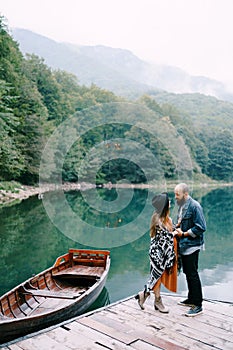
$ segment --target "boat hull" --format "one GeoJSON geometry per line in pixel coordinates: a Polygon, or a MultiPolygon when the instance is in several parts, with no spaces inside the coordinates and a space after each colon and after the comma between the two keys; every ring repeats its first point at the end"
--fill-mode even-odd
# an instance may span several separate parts
{"type": "MultiPolygon", "coordinates": [[[[82,294],[78,298],[65,300],[57,299],[52,300],[47,298],[42,298],[49,303],[52,303],[56,305],[53,310],[42,312],[38,312],[38,315],[35,310],[33,315],[25,317],[14,318],[4,317],[4,315],[0,316],[0,345],[18,338],[54,325],[75,317],[85,313],[96,300],[102,291],[105,285],[110,264],[110,260],[109,260],[101,277],[82,294]],[[58,306],[61,302],[61,308],[58,306]]],[[[14,290],[18,290],[23,286],[21,285],[14,290]]],[[[29,280],[22,284],[25,286],[26,282],[31,281],[29,280]]]]}

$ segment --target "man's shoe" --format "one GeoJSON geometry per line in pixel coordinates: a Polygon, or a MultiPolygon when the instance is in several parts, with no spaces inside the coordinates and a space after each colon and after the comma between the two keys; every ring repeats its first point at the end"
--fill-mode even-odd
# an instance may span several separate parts
{"type": "Polygon", "coordinates": [[[179,301],[178,304],[179,305],[191,307],[195,304],[193,304],[188,300],[190,299],[186,299],[182,301],[179,301]]]}
{"type": "Polygon", "coordinates": [[[145,290],[139,292],[135,297],[136,300],[138,300],[138,303],[141,309],[144,310],[145,308],[144,309],[144,304],[146,300],[150,294],[150,292],[146,290],[146,287],[145,290]]]}
{"type": "Polygon", "coordinates": [[[190,310],[186,313],[185,312],[185,316],[192,317],[196,316],[202,313],[203,311],[202,307],[200,306],[195,306],[193,305],[190,310]]]}

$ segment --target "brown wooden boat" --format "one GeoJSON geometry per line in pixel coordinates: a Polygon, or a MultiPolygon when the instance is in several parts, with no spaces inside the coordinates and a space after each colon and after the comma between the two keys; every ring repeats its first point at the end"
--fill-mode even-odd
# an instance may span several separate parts
{"type": "Polygon", "coordinates": [[[110,252],[102,250],[84,250],[70,249],[68,253],[57,258],[55,264],[51,267],[26,281],[0,297],[0,344],[10,341],[19,337],[42,329],[84,313],[94,302],[100,294],[105,284],[110,266],[110,252]]]}

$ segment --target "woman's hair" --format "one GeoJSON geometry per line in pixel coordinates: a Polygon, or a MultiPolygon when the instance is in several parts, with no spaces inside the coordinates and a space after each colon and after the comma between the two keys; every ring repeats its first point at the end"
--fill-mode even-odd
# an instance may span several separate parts
{"type": "Polygon", "coordinates": [[[166,192],[161,192],[163,193],[154,196],[152,200],[152,205],[154,206],[155,210],[160,216],[161,217],[165,217],[167,213],[169,210],[169,200],[168,193],[166,192]]]}
{"type": "Polygon", "coordinates": [[[170,220],[169,213],[170,212],[169,207],[170,207],[168,193],[164,192],[160,194],[155,196],[152,200],[152,204],[155,208],[155,212],[153,214],[151,218],[150,232],[150,236],[151,238],[155,237],[156,229],[161,223],[170,230],[172,229],[171,218],[170,220]]]}

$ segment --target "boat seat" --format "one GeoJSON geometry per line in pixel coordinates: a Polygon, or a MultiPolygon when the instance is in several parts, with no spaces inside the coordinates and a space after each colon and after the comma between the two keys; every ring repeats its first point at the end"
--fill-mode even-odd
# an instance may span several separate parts
{"type": "Polygon", "coordinates": [[[55,272],[52,273],[52,277],[57,278],[67,278],[78,279],[97,280],[101,277],[103,269],[102,267],[98,267],[80,266],[75,265],[71,267],[61,271],[55,272]]]}
{"type": "Polygon", "coordinates": [[[77,298],[83,294],[86,290],[87,289],[83,289],[75,293],[70,293],[50,290],[36,289],[28,289],[24,288],[22,292],[23,294],[37,296],[52,298],[69,299],[73,299],[77,298]]]}

